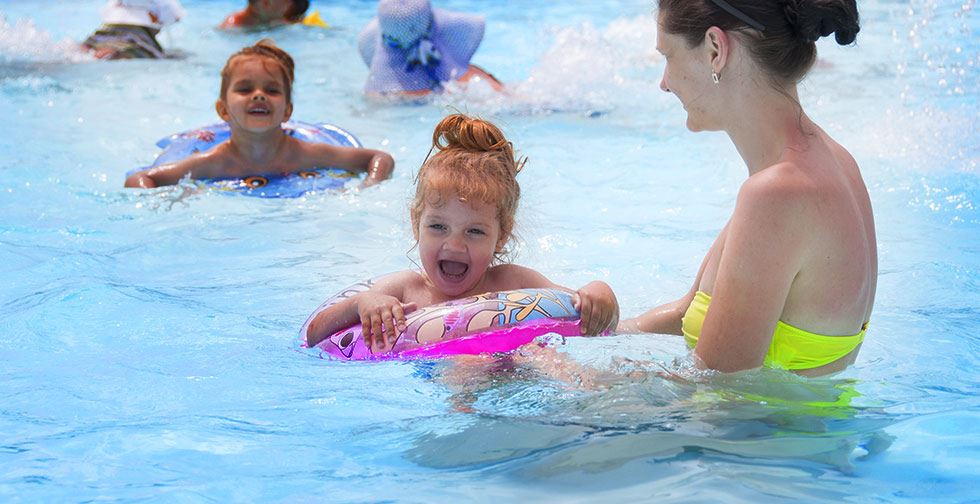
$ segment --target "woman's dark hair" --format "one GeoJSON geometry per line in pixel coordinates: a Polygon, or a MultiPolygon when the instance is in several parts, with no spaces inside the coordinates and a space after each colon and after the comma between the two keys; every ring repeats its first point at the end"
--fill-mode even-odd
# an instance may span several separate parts
{"type": "Polygon", "coordinates": [[[860,28],[856,0],[658,0],[662,28],[667,32],[683,37],[691,48],[703,43],[705,33],[712,25],[727,31],[739,31],[746,34],[747,46],[758,64],[769,71],[774,82],[779,84],[799,83],[816,61],[816,40],[834,33],[838,44],[844,45],[853,43],[860,28]]]}

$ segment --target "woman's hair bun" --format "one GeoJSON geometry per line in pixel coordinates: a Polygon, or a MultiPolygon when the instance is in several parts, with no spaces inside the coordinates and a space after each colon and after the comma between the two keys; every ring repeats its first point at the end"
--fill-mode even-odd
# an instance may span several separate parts
{"type": "Polygon", "coordinates": [[[807,42],[814,42],[820,38],[834,34],[838,44],[845,45],[854,42],[860,29],[857,8],[855,0],[781,0],[785,17],[800,38],[807,42]]]}

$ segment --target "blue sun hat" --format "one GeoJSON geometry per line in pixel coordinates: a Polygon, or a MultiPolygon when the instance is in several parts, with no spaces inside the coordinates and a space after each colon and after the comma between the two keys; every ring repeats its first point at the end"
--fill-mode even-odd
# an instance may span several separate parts
{"type": "Polygon", "coordinates": [[[408,91],[433,90],[441,87],[441,83],[458,79],[468,71],[471,59],[484,36],[485,20],[480,16],[431,8],[429,0],[380,0],[378,8],[378,16],[367,25],[359,35],[358,46],[362,57],[369,68],[369,75],[364,88],[366,93],[395,93],[408,91]]]}

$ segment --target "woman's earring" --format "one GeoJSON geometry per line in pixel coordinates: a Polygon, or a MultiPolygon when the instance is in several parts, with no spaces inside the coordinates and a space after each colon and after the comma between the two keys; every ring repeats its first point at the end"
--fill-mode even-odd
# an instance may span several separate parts
{"type": "Polygon", "coordinates": [[[712,80],[714,84],[719,84],[720,80],[720,75],[716,72],[712,71],[711,76],[712,80]]]}

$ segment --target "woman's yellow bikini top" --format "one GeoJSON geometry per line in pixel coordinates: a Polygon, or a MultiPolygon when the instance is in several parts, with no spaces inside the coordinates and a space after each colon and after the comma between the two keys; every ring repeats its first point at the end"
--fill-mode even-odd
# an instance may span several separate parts
{"type": "MultiPolygon", "coordinates": [[[[772,342],[765,357],[764,366],[792,370],[799,370],[815,368],[834,362],[854,350],[863,340],[867,327],[867,322],[858,334],[850,336],[829,336],[811,333],[778,320],[773,336],[772,342]]],[[[698,341],[711,299],[710,295],[698,290],[695,296],[682,319],[682,330],[689,347],[693,348],[698,341]]]]}

